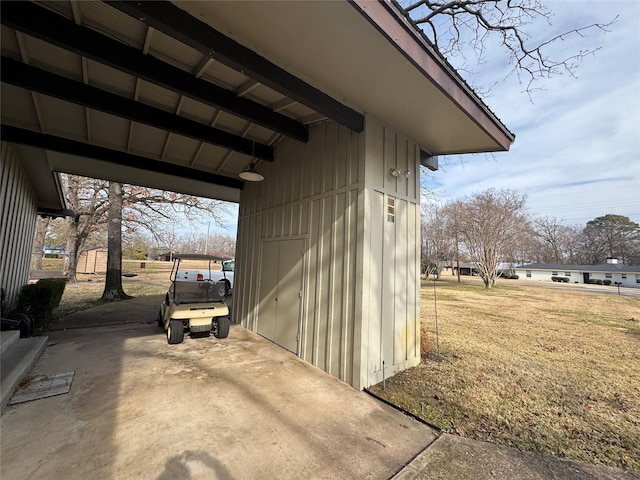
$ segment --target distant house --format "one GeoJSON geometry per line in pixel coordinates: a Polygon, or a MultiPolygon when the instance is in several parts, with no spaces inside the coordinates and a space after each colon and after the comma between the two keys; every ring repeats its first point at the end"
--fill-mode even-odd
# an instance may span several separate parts
{"type": "Polygon", "coordinates": [[[517,266],[515,268],[516,274],[522,279],[545,281],[552,281],[552,277],[568,277],[570,283],[589,283],[589,279],[602,280],[609,280],[613,286],[616,282],[625,287],[633,287],[640,288],[640,266],[621,265],[616,259],[607,259],[607,263],[598,265],[576,265],[546,264],[536,263],[517,266]]]}
{"type": "Polygon", "coordinates": [[[56,256],[59,258],[65,255],[65,251],[66,245],[60,245],[58,246],[44,246],[43,249],[43,256],[46,256],[52,258],[56,256]]]}
{"type": "Polygon", "coordinates": [[[460,271],[460,275],[465,276],[476,276],[480,274],[475,263],[465,262],[459,262],[459,264],[453,263],[454,264],[445,265],[443,268],[443,272],[451,272],[452,275],[457,275],[458,264],[460,271]]]}
{"type": "Polygon", "coordinates": [[[107,269],[107,256],[108,248],[97,247],[81,251],[77,264],[76,271],[77,273],[100,274],[105,274],[107,269]]]}

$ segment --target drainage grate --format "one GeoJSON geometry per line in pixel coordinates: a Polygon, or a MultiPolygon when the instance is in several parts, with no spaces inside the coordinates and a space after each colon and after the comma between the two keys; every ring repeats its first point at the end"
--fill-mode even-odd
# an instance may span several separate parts
{"type": "Polygon", "coordinates": [[[45,375],[29,376],[24,379],[16,389],[9,403],[11,405],[53,396],[68,393],[70,390],[75,371],[68,372],[50,375],[45,375]]]}

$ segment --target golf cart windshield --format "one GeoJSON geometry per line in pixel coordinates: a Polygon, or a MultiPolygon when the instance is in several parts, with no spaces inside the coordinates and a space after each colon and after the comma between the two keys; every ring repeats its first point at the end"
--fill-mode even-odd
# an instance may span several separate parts
{"type": "Polygon", "coordinates": [[[226,260],[220,256],[201,254],[175,254],[173,261],[173,265],[170,277],[172,284],[169,292],[173,301],[177,304],[219,302],[224,301],[227,290],[227,284],[225,279],[212,280],[212,263],[226,260]]]}
{"type": "Polygon", "coordinates": [[[176,304],[195,303],[202,303],[219,302],[225,300],[225,296],[219,293],[225,291],[225,281],[214,282],[209,280],[195,282],[191,281],[182,281],[178,280],[173,282],[171,287],[173,299],[176,304]]]}

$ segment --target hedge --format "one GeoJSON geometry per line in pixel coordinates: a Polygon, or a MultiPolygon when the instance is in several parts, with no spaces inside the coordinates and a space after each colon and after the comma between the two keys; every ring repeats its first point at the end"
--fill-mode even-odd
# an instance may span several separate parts
{"type": "Polygon", "coordinates": [[[40,280],[36,283],[23,286],[18,297],[17,310],[19,312],[29,314],[35,318],[36,328],[42,328],[51,318],[52,312],[60,303],[66,284],[66,278],[49,278],[40,280]]]}

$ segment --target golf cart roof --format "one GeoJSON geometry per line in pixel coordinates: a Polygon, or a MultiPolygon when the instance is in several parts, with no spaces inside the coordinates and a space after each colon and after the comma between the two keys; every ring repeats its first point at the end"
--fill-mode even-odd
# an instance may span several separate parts
{"type": "Polygon", "coordinates": [[[177,259],[182,260],[195,260],[216,261],[223,261],[229,259],[229,257],[222,257],[217,255],[199,254],[175,254],[173,257],[175,261],[177,259]]]}

